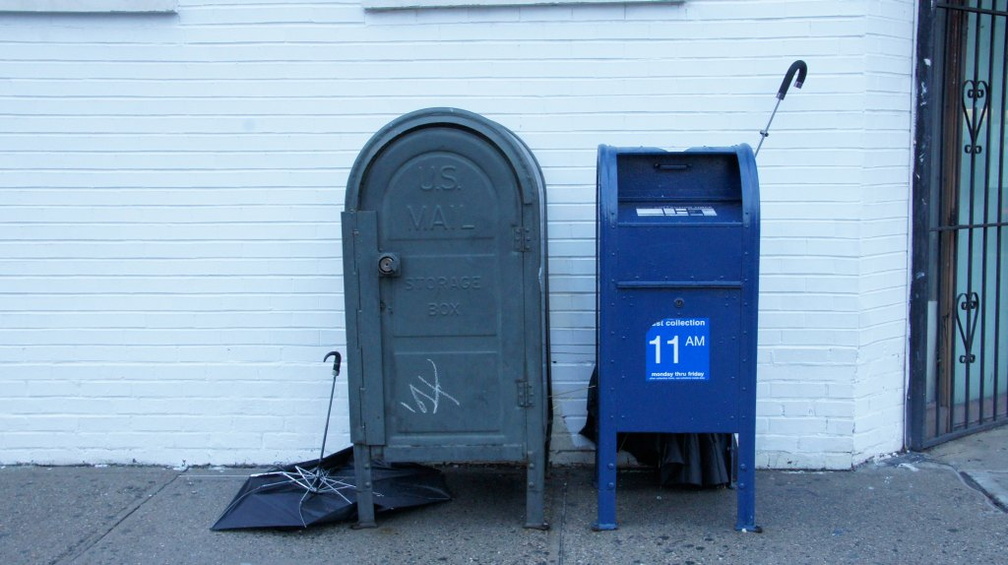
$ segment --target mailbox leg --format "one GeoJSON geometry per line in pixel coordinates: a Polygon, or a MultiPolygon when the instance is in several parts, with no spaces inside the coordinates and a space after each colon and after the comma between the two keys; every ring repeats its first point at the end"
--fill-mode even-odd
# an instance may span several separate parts
{"type": "Polygon", "coordinates": [[[596,451],[596,477],[598,501],[597,520],[593,527],[595,531],[612,530],[617,529],[616,514],[616,487],[617,471],[616,467],[617,459],[616,434],[606,429],[600,418],[596,451]]]}
{"type": "Polygon", "coordinates": [[[370,447],[362,444],[354,444],[355,477],[357,485],[357,499],[358,521],[355,528],[371,528],[376,527],[373,494],[372,471],[371,467],[372,455],[370,447]]]}
{"type": "Polygon", "coordinates": [[[529,453],[527,472],[526,515],[525,528],[548,530],[549,526],[545,518],[544,504],[545,460],[544,448],[540,448],[529,453]]]}
{"type": "Polygon", "coordinates": [[[751,430],[739,433],[738,440],[738,458],[737,507],[737,516],[736,531],[760,533],[762,529],[755,524],[755,449],[754,434],[751,430]]]}

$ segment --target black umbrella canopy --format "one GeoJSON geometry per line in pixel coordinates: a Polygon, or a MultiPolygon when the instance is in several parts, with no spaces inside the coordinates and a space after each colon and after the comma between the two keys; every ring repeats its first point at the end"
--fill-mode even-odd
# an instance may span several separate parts
{"type": "MultiPolygon", "coordinates": [[[[251,528],[305,528],[309,526],[354,519],[357,515],[357,495],[352,447],[324,457],[330,414],[342,356],[338,351],[332,351],[324,356],[324,362],[333,359],[332,374],[333,378],[319,458],[289,465],[268,472],[251,475],[211,529],[220,530],[251,528]]],[[[440,471],[432,468],[410,463],[394,464],[372,461],[372,478],[375,511],[384,511],[423,505],[451,499],[440,471]]]]}
{"type": "MultiPolygon", "coordinates": [[[[356,490],[352,447],[348,448],[321,459],[292,464],[268,472],[251,475],[211,529],[222,530],[253,528],[305,528],[316,525],[356,519],[356,490]]],[[[387,511],[451,500],[441,472],[433,468],[415,464],[390,464],[377,461],[372,463],[375,503],[376,511],[387,511]]]]}

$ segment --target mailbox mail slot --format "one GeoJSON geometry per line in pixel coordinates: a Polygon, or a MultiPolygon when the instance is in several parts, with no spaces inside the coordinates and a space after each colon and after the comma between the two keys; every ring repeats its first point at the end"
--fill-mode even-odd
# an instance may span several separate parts
{"type": "Polygon", "coordinates": [[[598,488],[598,529],[615,529],[617,432],[712,433],[738,433],[738,530],[754,530],[754,459],[759,229],[759,194],[754,156],[747,145],[672,153],[658,149],[601,147],[598,151],[598,308],[599,432],[597,458],[598,488]]]}
{"type": "Polygon", "coordinates": [[[434,108],[403,115],[375,134],[360,153],[349,175],[343,224],[351,436],[355,449],[360,525],[374,525],[373,495],[368,461],[378,458],[389,462],[508,461],[525,462],[528,471],[526,527],[544,526],[543,496],[548,418],[548,368],[544,182],[540,169],[528,148],[509,130],[476,114],[452,108],[434,108]]]}

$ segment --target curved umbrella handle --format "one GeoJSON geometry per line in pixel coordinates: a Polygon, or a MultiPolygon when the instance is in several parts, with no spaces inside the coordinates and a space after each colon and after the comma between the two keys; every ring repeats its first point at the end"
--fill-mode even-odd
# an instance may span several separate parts
{"type": "MultiPolygon", "coordinates": [[[[334,357],[333,368],[332,372],[333,378],[328,407],[326,414],[326,420],[323,433],[322,444],[318,461],[318,467],[321,468],[324,457],[328,431],[329,427],[332,405],[334,397],[336,381],[340,371],[341,355],[338,351],[331,351],[325,355],[323,362],[327,361],[330,357],[334,357]]],[[[312,489],[315,489],[319,486],[313,482],[312,489]]],[[[321,477],[320,473],[317,477],[321,477]]]]}
{"type": "Polygon", "coordinates": [[[769,130],[770,126],[782,100],[784,99],[792,81],[797,73],[797,78],[794,83],[796,88],[801,88],[806,77],[807,73],[807,64],[802,60],[796,60],[790,66],[776,95],[777,100],[766,127],[759,132],[761,136],[760,140],[754,152],[754,156],[758,156],[761,147],[766,137],[769,137],[769,130]]]}
{"type": "Polygon", "coordinates": [[[327,361],[330,357],[334,357],[333,368],[333,375],[338,376],[340,372],[341,358],[341,354],[337,351],[330,351],[324,358],[324,362],[327,361]]]}
{"type": "Polygon", "coordinates": [[[794,85],[797,89],[801,89],[807,74],[807,64],[802,60],[795,60],[788,70],[778,91],[777,96],[778,100],[783,100],[790,86],[792,80],[797,72],[797,80],[795,80],[794,85]]]}

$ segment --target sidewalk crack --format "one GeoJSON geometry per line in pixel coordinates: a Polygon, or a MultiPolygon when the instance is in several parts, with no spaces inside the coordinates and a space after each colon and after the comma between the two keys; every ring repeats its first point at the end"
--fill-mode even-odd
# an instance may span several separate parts
{"type": "Polygon", "coordinates": [[[569,474],[565,471],[557,470],[556,476],[562,475],[561,489],[553,488],[553,500],[551,506],[555,509],[553,513],[555,520],[549,532],[548,544],[549,544],[550,561],[558,565],[563,565],[564,561],[564,532],[566,524],[567,496],[568,492],[569,474]]]}
{"type": "Polygon", "coordinates": [[[102,531],[98,531],[86,537],[70,547],[62,554],[50,562],[50,565],[66,565],[75,561],[92,548],[96,546],[121,524],[149,501],[177,480],[184,473],[180,472],[175,474],[172,478],[135,500],[114,518],[111,524],[102,531]]]}

